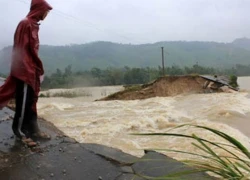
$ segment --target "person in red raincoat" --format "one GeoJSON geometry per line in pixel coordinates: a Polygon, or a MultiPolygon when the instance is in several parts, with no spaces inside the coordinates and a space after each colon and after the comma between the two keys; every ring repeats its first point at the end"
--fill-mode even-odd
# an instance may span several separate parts
{"type": "Polygon", "coordinates": [[[12,54],[11,71],[9,76],[5,82],[0,88],[0,110],[14,97],[16,101],[16,110],[12,126],[13,131],[16,136],[21,139],[29,139],[34,136],[44,138],[49,138],[49,136],[44,133],[40,131],[37,120],[37,110],[36,106],[40,89],[40,84],[44,74],[44,70],[42,62],[38,56],[39,44],[39,39],[38,35],[39,27],[39,21],[44,20],[49,12],[53,8],[44,0],[32,0],[29,14],[18,25],[14,37],[14,44],[12,54]]]}

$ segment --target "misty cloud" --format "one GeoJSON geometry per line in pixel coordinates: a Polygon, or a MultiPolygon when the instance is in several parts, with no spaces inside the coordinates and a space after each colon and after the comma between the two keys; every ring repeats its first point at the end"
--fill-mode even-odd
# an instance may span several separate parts
{"type": "MultiPolygon", "coordinates": [[[[160,0],[138,0],[134,1],[130,0],[61,0],[47,0],[54,8],[45,21],[41,23],[40,36],[41,44],[59,45],[72,44],[80,44],[88,42],[101,40],[125,43],[149,43],[158,41],[189,40],[230,42],[239,37],[250,37],[250,23],[248,13],[250,10],[250,0],[160,0]]],[[[0,0],[1,21],[0,48],[4,46],[12,44],[14,31],[19,21],[26,16],[29,10],[30,0],[12,0],[10,1],[0,0]]]]}

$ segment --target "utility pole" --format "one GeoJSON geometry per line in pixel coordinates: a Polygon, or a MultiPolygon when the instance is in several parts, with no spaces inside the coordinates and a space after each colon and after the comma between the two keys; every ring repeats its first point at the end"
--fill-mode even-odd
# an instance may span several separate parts
{"type": "Polygon", "coordinates": [[[161,47],[162,51],[162,73],[164,77],[165,75],[165,69],[164,60],[165,62],[164,57],[164,47],[161,47]]]}

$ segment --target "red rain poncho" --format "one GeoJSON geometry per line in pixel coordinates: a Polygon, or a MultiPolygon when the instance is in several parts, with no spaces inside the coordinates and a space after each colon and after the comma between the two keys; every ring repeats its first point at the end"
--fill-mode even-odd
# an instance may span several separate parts
{"type": "Polygon", "coordinates": [[[35,102],[33,105],[33,109],[36,113],[36,104],[38,96],[40,89],[40,76],[44,74],[44,71],[42,62],[38,56],[39,44],[39,40],[38,36],[39,26],[38,22],[41,20],[46,12],[53,8],[44,0],[32,0],[31,5],[30,11],[26,18],[20,22],[16,30],[14,37],[14,42],[12,54],[12,58],[11,71],[9,76],[6,80],[4,84],[0,88],[0,109],[7,105],[10,100],[15,97],[16,79],[22,80],[23,81],[32,87],[35,93],[35,102]]]}

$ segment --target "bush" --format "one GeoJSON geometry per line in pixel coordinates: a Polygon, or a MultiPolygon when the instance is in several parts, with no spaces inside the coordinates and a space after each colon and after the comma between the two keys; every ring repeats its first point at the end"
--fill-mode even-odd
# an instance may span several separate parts
{"type": "Polygon", "coordinates": [[[239,86],[237,82],[237,78],[238,80],[237,76],[233,75],[231,75],[230,78],[229,85],[235,88],[238,88],[239,86]]]}

